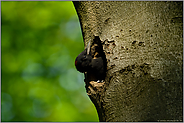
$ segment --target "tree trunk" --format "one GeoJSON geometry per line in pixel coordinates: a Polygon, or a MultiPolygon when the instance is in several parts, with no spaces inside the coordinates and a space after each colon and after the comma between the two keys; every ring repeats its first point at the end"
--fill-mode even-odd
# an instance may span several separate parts
{"type": "Polygon", "coordinates": [[[148,2],[124,1],[109,2],[97,1],[88,1],[86,2],[74,2],[74,3],[80,22],[84,40],[86,46],[90,39],[93,42],[95,37],[99,37],[107,60],[107,68],[105,82],[99,83],[90,80],[86,77],[86,89],[87,93],[94,104],[97,110],[100,121],[129,121],[127,122],[136,121],[183,121],[183,72],[183,2],[156,2],[146,1],[148,2]]]}

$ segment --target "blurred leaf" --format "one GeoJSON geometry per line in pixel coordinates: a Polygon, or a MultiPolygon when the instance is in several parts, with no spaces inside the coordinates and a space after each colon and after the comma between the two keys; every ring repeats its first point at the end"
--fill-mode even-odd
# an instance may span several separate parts
{"type": "Polygon", "coordinates": [[[78,19],[73,5],[71,1],[1,1],[1,53],[1,69],[2,73],[1,86],[1,121],[19,121],[17,122],[26,121],[34,121],[49,122],[53,121],[58,122],[63,122],[70,121],[68,122],[85,121],[98,121],[96,110],[94,106],[87,95],[84,87],[85,85],[83,81],[84,75],[75,70],[74,62],[77,55],[83,50],[84,46],[82,40],[82,36],[78,19]]]}

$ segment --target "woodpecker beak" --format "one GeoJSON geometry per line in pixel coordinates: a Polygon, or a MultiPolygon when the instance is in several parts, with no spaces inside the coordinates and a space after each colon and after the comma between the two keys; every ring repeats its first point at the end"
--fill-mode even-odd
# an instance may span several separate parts
{"type": "Polygon", "coordinates": [[[91,41],[89,41],[87,47],[87,55],[89,55],[90,51],[90,47],[91,41]]]}

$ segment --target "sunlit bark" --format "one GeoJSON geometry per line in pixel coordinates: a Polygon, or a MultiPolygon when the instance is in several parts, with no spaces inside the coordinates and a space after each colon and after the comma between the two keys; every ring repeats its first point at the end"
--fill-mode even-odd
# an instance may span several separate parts
{"type": "Polygon", "coordinates": [[[87,93],[97,109],[100,121],[182,121],[183,117],[182,110],[183,92],[183,34],[183,2],[141,2],[131,1],[125,2],[126,1],[117,2],[90,1],[86,2],[74,2],[75,7],[79,18],[83,35],[85,46],[89,40],[93,40],[95,36],[99,36],[107,59],[107,69],[105,82],[101,83],[97,83],[93,81],[86,81],[86,87],[87,93]]]}

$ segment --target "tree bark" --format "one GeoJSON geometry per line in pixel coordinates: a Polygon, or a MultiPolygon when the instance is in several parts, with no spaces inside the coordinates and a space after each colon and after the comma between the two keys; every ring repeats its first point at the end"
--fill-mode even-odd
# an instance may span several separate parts
{"type": "Polygon", "coordinates": [[[127,122],[136,121],[183,121],[183,51],[183,2],[175,2],[155,1],[153,2],[149,1],[145,2],[141,1],[117,1],[115,2],[91,1],[85,2],[73,2],[77,12],[80,22],[85,45],[86,46],[90,39],[93,42],[95,37],[99,37],[107,60],[107,68],[105,82],[99,83],[90,80],[86,77],[86,91],[97,110],[99,118],[99,121],[108,121],[112,122],[117,121],[129,121],[127,122]]]}

